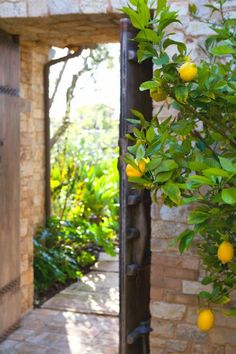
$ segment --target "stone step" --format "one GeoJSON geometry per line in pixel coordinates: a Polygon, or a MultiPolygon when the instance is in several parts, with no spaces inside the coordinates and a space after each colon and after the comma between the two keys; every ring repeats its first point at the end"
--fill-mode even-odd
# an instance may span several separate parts
{"type": "Polygon", "coordinates": [[[119,263],[116,261],[100,261],[96,263],[92,269],[93,270],[101,272],[114,272],[118,273],[119,271],[119,263]]]}
{"type": "Polygon", "coordinates": [[[104,261],[109,262],[109,261],[113,262],[115,261],[119,262],[119,253],[120,252],[116,251],[116,255],[115,256],[111,256],[103,252],[99,254],[99,261],[104,261]]]}
{"type": "Polygon", "coordinates": [[[55,296],[51,299],[44,303],[42,307],[45,309],[75,312],[77,313],[96,314],[105,315],[118,316],[119,310],[119,299],[116,292],[112,292],[112,289],[108,295],[104,299],[104,294],[94,293],[81,293],[76,295],[66,294],[61,293],[55,296]]]}
{"type": "Polygon", "coordinates": [[[42,308],[47,309],[53,309],[63,311],[68,311],[82,313],[97,314],[117,316],[119,312],[119,297],[118,274],[117,272],[108,272],[92,271],[81,279],[81,280],[71,285],[49,300],[42,305],[42,308]]]}

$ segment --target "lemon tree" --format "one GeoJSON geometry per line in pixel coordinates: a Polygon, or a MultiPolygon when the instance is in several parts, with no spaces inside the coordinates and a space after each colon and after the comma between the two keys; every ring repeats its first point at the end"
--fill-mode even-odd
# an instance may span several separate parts
{"type": "MultiPolygon", "coordinates": [[[[192,205],[188,218],[189,227],[176,238],[181,254],[188,249],[197,236],[201,236],[197,248],[207,275],[201,280],[204,285],[212,284],[212,291],[203,291],[199,294],[202,311],[198,319],[200,329],[211,329],[214,321],[210,306],[218,304],[224,305],[231,302],[231,293],[236,287],[236,265],[234,256],[236,227],[236,56],[236,19],[228,18],[224,11],[225,0],[217,0],[206,5],[211,11],[210,27],[213,33],[205,39],[205,44],[201,47],[204,59],[196,63],[191,60],[186,44],[178,41],[173,37],[174,33],[167,27],[175,22],[180,23],[177,12],[171,10],[166,0],[153,1],[151,5],[147,0],[130,0],[127,6],[123,8],[123,12],[128,15],[137,32],[135,39],[138,46],[138,61],[152,60],[155,68],[151,79],[141,84],[140,90],[149,90],[152,98],[160,103],[160,109],[150,120],[143,116],[142,112],[132,111],[134,116],[130,121],[134,124],[133,133],[126,136],[132,141],[125,158],[126,163],[136,168],[143,159],[148,159],[144,169],[132,176],[128,175],[129,180],[138,188],[149,188],[154,196],[158,190],[164,203],[168,206],[192,205]],[[164,120],[160,118],[164,104],[171,110],[164,120]],[[171,56],[168,54],[171,47],[175,47],[175,54],[171,56]]],[[[190,11],[197,20],[198,13],[195,5],[190,5],[190,11]]],[[[236,309],[232,308],[224,311],[228,315],[236,315],[236,309]]]]}

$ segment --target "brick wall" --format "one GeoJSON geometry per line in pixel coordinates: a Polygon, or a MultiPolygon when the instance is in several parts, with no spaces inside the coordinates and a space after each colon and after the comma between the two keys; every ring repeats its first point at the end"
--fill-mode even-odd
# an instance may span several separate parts
{"type": "Polygon", "coordinates": [[[44,176],[45,172],[44,159],[44,122],[43,99],[43,64],[47,62],[48,47],[37,45],[31,42],[20,42],[21,59],[20,94],[22,99],[21,103],[20,140],[21,144],[20,157],[20,174],[21,178],[20,183],[21,188],[20,193],[20,242],[21,264],[21,309],[23,314],[32,307],[33,299],[33,242],[32,238],[38,226],[44,222],[44,199],[45,191],[44,176]]]}
{"type": "MultiPolygon", "coordinates": [[[[152,240],[151,244],[152,250],[151,283],[151,299],[150,308],[152,317],[151,350],[152,354],[182,353],[185,354],[236,354],[236,338],[235,334],[236,326],[236,319],[223,317],[217,312],[216,319],[216,327],[208,333],[203,333],[198,330],[196,324],[198,305],[198,298],[196,294],[201,290],[207,290],[207,288],[202,286],[199,281],[202,276],[200,270],[199,259],[196,253],[196,249],[193,249],[184,255],[180,256],[177,249],[169,246],[169,242],[187,227],[186,220],[187,208],[168,208],[160,203],[152,205],[152,240]]],[[[177,33],[177,38],[186,42],[188,49],[192,49],[191,56],[195,61],[199,61],[202,55],[201,51],[198,48],[198,44],[202,42],[207,31],[207,26],[196,21],[190,20],[188,12],[188,1],[176,1],[172,0],[172,6],[180,11],[182,19],[183,26],[176,26],[173,28],[177,33]]],[[[228,3],[230,13],[235,15],[236,5],[236,1],[233,0],[228,3]]],[[[201,12],[206,14],[207,9],[203,7],[204,1],[201,0],[195,3],[201,8],[201,12]]]]}

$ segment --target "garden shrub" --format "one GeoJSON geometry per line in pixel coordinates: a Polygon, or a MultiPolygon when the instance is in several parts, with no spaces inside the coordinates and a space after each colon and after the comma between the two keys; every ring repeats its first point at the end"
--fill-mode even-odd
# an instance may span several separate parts
{"type": "MultiPolygon", "coordinates": [[[[77,137],[73,139],[73,132],[76,127],[72,126],[65,137],[53,149],[51,155],[51,194],[52,216],[47,222],[46,227],[41,228],[36,235],[34,241],[35,252],[34,261],[36,298],[52,287],[79,278],[97,260],[98,253],[102,250],[111,255],[115,255],[115,248],[117,244],[119,200],[118,187],[117,150],[113,148],[110,141],[114,135],[108,130],[112,122],[97,131],[97,141],[91,140],[91,129],[84,133],[82,138],[77,137]],[[105,129],[107,136],[106,143],[102,142],[105,129]]],[[[89,124],[85,120],[84,124],[89,124]]]]}

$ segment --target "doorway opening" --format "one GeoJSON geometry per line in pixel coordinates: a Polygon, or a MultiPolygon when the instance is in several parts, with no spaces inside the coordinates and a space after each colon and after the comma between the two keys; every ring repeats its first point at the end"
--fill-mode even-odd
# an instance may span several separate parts
{"type": "MultiPolygon", "coordinates": [[[[51,61],[54,65],[48,66],[48,80],[49,144],[49,184],[48,193],[50,193],[47,208],[50,212],[45,228],[39,231],[35,239],[35,258],[34,262],[35,278],[35,300],[37,305],[44,309],[62,311],[70,313],[83,314],[94,316],[109,316],[108,321],[114,321],[111,325],[116,326],[113,340],[114,350],[118,353],[119,293],[119,243],[118,236],[119,196],[118,147],[120,104],[120,46],[117,42],[84,49],[72,48],[61,49],[54,47],[50,50],[51,61]]],[[[102,325],[104,318],[98,317],[97,321],[102,325]]]]}

